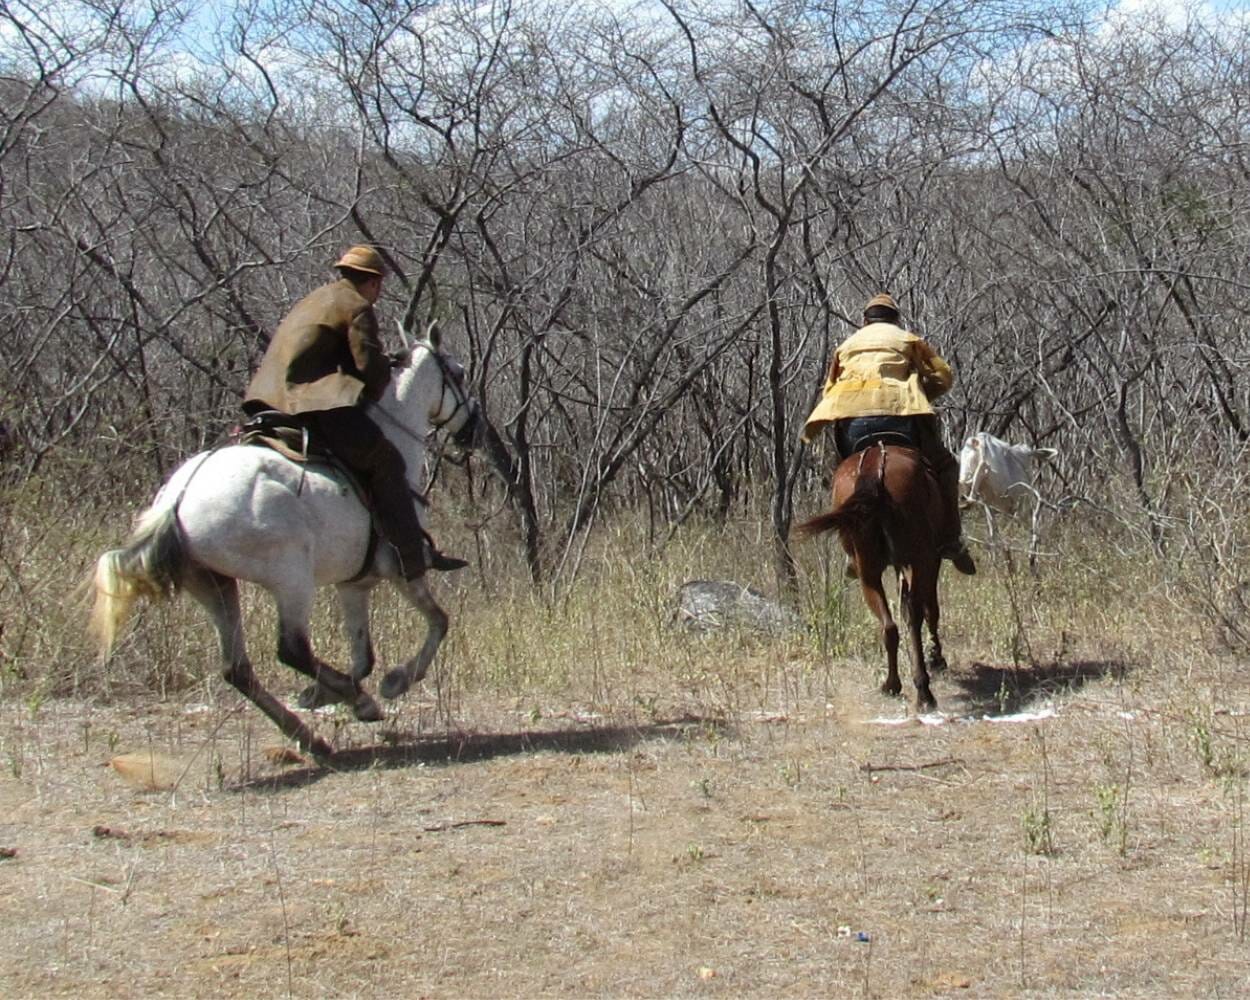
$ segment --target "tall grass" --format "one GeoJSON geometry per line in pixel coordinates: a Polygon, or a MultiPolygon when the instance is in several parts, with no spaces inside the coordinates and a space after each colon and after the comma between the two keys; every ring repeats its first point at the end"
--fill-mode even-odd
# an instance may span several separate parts
{"type": "MultiPolygon", "coordinates": [[[[449,698],[480,694],[517,700],[542,713],[544,704],[569,701],[648,712],[680,703],[729,714],[814,692],[846,661],[860,661],[870,673],[880,667],[879,636],[853,581],[844,579],[841,549],[827,540],[796,548],[801,571],[794,591],[783,596],[811,627],[790,640],[732,631],[698,635],[673,623],[677,589],[690,578],[732,580],[776,596],[766,516],[719,524],[691,520],[661,549],[649,548],[644,517],[624,515],[597,529],[588,542],[579,573],[557,591],[533,585],[502,531],[478,564],[453,576],[435,577],[435,587],[453,622],[431,682],[449,698]]],[[[976,548],[981,573],[966,579],[947,569],[942,584],[944,646],[953,666],[978,662],[1026,666],[1078,656],[1161,662],[1170,650],[1209,642],[1218,631],[1202,610],[1211,585],[1195,563],[1158,551],[1115,519],[1084,516],[1050,522],[1036,576],[1024,566],[1024,527],[1003,525],[1001,549],[976,548]]],[[[72,596],[102,550],[122,541],[141,503],[126,504],[113,481],[105,489],[99,474],[67,476],[64,470],[57,480],[78,484],[71,490],[38,479],[2,495],[0,544],[0,696],[117,695],[139,688],[170,695],[209,680],[218,671],[216,641],[201,612],[188,600],[144,609],[108,664],[98,664],[85,634],[86,601],[72,596]]],[[[421,639],[422,620],[386,588],[378,589],[373,632],[381,663],[392,664],[413,653],[421,639]]],[[[274,615],[265,594],[243,588],[252,660],[283,690],[296,686],[295,676],[274,664],[274,615]]],[[[332,592],[325,592],[314,615],[314,644],[331,663],[347,661],[332,592]]],[[[466,527],[443,510],[437,534],[448,551],[476,551],[466,527]]],[[[968,533],[983,536],[972,514],[968,533]]]]}

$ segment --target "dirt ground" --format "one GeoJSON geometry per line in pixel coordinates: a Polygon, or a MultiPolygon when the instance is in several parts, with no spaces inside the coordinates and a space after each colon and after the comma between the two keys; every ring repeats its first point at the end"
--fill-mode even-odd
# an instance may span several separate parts
{"type": "Polygon", "coordinates": [[[218,683],[174,702],[128,699],[109,706],[64,702],[0,704],[0,916],[6,931],[0,966],[3,997],[205,996],[519,997],[1245,995],[1250,988],[1241,713],[1244,693],[1199,696],[1200,679],[1167,689],[1119,662],[1092,660],[1020,671],[970,663],[936,681],[943,722],[904,721],[904,704],[874,693],[871,664],[847,664],[812,684],[803,670],[730,717],[677,701],[612,706],[464,699],[451,726],[422,695],[410,694],[387,723],[371,728],[322,713],[315,723],[342,750],[328,768],[293,759],[267,722],[218,683]],[[177,787],[146,792],[109,763],[143,751],[157,754],[153,777],[177,787]]]}

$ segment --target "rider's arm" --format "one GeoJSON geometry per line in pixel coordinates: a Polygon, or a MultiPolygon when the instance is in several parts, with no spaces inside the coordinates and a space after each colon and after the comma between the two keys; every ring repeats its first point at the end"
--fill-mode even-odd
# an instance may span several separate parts
{"type": "Polygon", "coordinates": [[[365,395],[372,400],[378,399],[390,380],[390,360],[382,348],[375,314],[371,306],[363,309],[354,316],[348,331],[349,346],[357,368],[365,384],[365,395]]]}
{"type": "Polygon", "coordinates": [[[841,364],[839,355],[836,351],[831,362],[823,392],[828,392],[833,385],[835,384],[841,373],[841,364]]]}
{"type": "Polygon", "coordinates": [[[919,374],[922,387],[930,400],[935,399],[946,393],[952,387],[954,379],[953,373],[948,364],[923,340],[917,340],[914,345],[916,368],[919,374]]]}

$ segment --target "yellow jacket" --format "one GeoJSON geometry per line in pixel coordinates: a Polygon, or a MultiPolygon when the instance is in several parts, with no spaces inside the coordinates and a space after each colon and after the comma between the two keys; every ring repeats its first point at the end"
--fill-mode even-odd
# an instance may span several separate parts
{"type": "Polygon", "coordinates": [[[837,350],[820,401],[805,422],[801,438],[808,443],[828,424],[839,419],[862,416],[933,414],[931,401],[950,389],[954,379],[950,367],[923,339],[890,323],[878,322],[861,328],[843,342],[837,350]]]}

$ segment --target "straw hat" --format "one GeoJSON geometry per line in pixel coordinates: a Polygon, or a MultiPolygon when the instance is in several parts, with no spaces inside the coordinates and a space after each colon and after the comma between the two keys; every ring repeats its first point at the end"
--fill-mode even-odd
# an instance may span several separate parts
{"type": "Polygon", "coordinates": [[[894,299],[887,293],[882,292],[876,295],[869,300],[864,308],[865,312],[875,307],[885,307],[898,314],[899,309],[894,299]]]}
{"type": "Polygon", "coordinates": [[[385,265],[378,251],[372,247],[364,245],[358,245],[350,247],[335,264],[336,268],[353,270],[382,276],[386,274],[385,265]]]}

